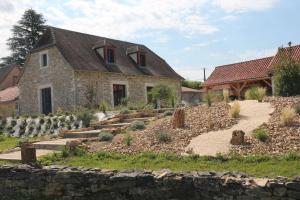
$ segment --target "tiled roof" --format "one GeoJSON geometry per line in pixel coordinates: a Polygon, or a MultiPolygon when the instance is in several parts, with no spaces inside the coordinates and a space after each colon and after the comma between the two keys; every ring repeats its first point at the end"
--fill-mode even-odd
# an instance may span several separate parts
{"type": "Polygon", "coordinates": [[[0,102],[7,102],[16,100],[19,96],[19,88],[16,86],[12,87],[10,87],[5,89],[1,91],[0,92],[0,102]]]}
{"type": "Polygon", "coordinates": [[[284,54],[282,55],[287,56],[288,56],[289,52],[289,47],[291,51],[291,58],[297,61],[300,61],[300,45],[295,45],[297,46],[286,47],[284,48],[279,48],[279,50],[275,56],[274,57],[269,66],[270,69],[278,64],[280,59],[280,52],[279,54],[280,49],[281,49],[284,54]]]}
{"type": "Polygon", "coordinates": [[[46,31],[32,51],[37,51],[55,45],[60,51],[64,57],[75,70],[84,71],[93,71],[108,72],[121,73],[129,75],[145,75],[171,78],[176,79],[184,79],[174,71],[168,64],[168,63],[144,45],[136,44],[118,40],[91,35],[72,31],[53,27],[48,27],[46,31]],[[115,47],[115,51],[116,63],[112,64],[106,64],[96,53],[93,47],[104,41],[115,47]],[[142,67],[136,64],[127,54],[128,49],[138,46],[147,52],[146,67],[142,67]]]}
{"type": "Polygon", "coordinates": [[[265,58],[254,60],[237,63],[221,66],[216,67],[212,74],[209,77],[205,82],[204,85],[208,85],[223,84],[231,82],[241,81],[242,80],[255,79],[268,77],[268,68],[273,58],[274,57],[269,57],[265,58]]]}
{"type": "Polygon", "coordinates": [[[10,65],[8,65],[0,67],[0,82],[2,82],[12,69],[18,65],[12,64],[10,65]]]}

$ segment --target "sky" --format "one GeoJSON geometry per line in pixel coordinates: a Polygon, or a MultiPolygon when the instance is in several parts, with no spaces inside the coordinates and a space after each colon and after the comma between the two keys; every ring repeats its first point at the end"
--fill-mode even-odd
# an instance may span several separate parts
{"type": "Polygon", "coordinates": [[[172,68],[186,79],[197,80],[203,80],[203,68],[206,68],[207,76],[211,73],[216,66],[274,55],[278,47],[287,45],[290,41],[294,44],[300,44],[300,10],[300,0],[126,0],[67,0],[63,1],[55,0],[0,0],[0,58],[10,53],[6,45],[6,41],[11,34],[11,28],[19,20],[26,9],[32,8],[44,15],[48,25],[101,36],[143,44],[147,46],[168,62],[172,68]]]}

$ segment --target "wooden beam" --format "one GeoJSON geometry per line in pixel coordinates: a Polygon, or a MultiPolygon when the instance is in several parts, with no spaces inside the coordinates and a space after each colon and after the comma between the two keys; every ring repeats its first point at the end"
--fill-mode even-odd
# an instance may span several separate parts
{"type": "Polygon", "coordinates": [[[272,84],[268,82],[268,81],[264,79],[263,81],[271,88],[272,88],[272,84]]]}

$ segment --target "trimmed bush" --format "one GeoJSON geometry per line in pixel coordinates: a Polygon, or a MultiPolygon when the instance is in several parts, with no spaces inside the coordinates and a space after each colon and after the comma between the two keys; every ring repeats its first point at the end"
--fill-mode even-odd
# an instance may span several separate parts
{"type": "Polygon", "coordinates": [[[268,138],[268,134],[266,130],[262,129],[257,129],[259,130],[255,130],[253,133],[253,137],[257,139],[262,142],[266,142],[268,138]]]}
{"type": "Polygon", "coordinates": [[[240,109],[240,105],[237,101],[235,102],[234,102],[229,111],[229,113],[230,117],[234,118],[238,118],[239,117],[240,109]]]}
{"type": "Polygon", "coordinates": [[[157,134],[156,136],[158,141],[161,143],[166,143],[170,141],[171,141],[171,137],[170,137],[169,133],[168,133],[165,131],[160,130],[157,134]]]}
{"type": "Polygon", "coordinates": [[[112,134],[109,132],[101,132],[99,135],[99,140],[102,141],[111,141],[113,138],[114,137],[113,134],[112,134]]]}
{"type": "Polygon", "coordinates": [[[257,94],[258,87],[257,89],[257,87],[253,87],[249,89],[248,89],[245,94],[245,98],[248,100],[257,100],[258,99],[257,94]]]}
{"type": "Polygon", "coordinates": [[[135,131],[136,130],[141,130],[145,129],[145,123],[142,121],[134,121],[130,126],[131,130],[135,131]]]}
{"type": "Polygon", "coordinates": [[[280,118],[282,125],[289,126],[291,126],[293,123],[293,119],[295,118],[296,114],[294,109],[290,107],[286,107],[286,109],[285,107],[281,113],[280,118]]]}
{"type": "Polygon", "coordinates": [[[13,119],[12,121],[11,119],[11,125],[12,127],[16,126],[17,122],[17,121],[13,119]]]}
{"type": "Polygon", "coordinates": [[[45,123],[45,119],[43,118],[41,118],[39,122],[41,123],[39,124],[44,124],[45,123]]]}

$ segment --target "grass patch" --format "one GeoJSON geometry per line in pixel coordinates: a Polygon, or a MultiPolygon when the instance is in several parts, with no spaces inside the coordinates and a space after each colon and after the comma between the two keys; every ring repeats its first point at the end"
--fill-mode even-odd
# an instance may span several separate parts
{"type": "Polygon", "coordinates": [[[292,153],[279,156],[257,155],[243,157],[238,155],[233,155],[229,156],[219,155],[215,157],[193,155],[187,156],[180,156],[168,153],[163,153],[157,154],[152,152],[148,152],[131,155],[106,152],[100,152],[96,153],[87,153],[82,156],[71,156],[64,158],[58,154],[49,157],[44,157],[41,161],[42,164],[58,164],[74,166],[93,167],[109,169],[115,169],[119,170],[124,169],[138,169],[159,170],[163,168],[167,168],[176,171],[217,171],[221,172],[228,171],[234,171],[243,172],[253,176],[262,177],[271,177],[282,176],[291,177],[300,175],[300,158],[299,154],[292,153]]]}
{"type": "Polygon", "coordinates": [[[257,139],[262,142],[266,142],[268,138],[268,134],[266,130],[262,129],[259,129],[253,132],[253,137],[257,139]]]}
{"type": "Polygon", "coordinates": [[[14,137],[9,137],[1,136],[0,147],[0,152],[6,150],[12,149],[18,146],[19,143],[19,139],[14,137]]]}

